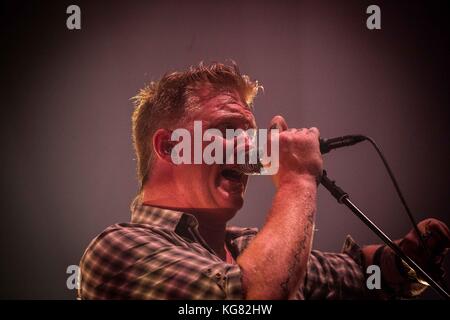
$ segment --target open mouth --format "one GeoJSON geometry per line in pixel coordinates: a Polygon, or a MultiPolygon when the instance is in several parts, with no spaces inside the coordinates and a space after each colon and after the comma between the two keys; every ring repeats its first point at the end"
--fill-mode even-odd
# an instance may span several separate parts
{"type": "Polygon", "coordinates": [[[247,176],[239,171],[235,166],[224,166],[220,169],[216,183],[218,190],[228,201],[231,197],[235,198],[235,196],[242,198],[243,193],[245,189],[247,178],[247,176]]]}
{"type": "Polygon", "coordinates": [[[237,170],[232,168],[225,168],[225,169],[221,171],[221,176],[226,179],[233,182],[238,182],[238,183],[243,181],[243,178],[244,174],[237,170]]]}

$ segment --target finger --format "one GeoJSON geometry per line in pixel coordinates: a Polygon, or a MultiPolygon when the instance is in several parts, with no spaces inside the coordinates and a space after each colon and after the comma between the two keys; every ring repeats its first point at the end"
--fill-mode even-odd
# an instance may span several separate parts
{"type": "Polygon", "coordinates": [[[427,234],[427,233],[434,234],[439,234],[442,238],[448,240],[446,241],[450,243],[450,232],[448,228],[444,222],[443,224],[443,222],[433,218],[429,218],[424,220],[419,223],[419,230],[424,233],[427,234]]]}
{"type": "Polygon", "coordinates": [[[319,131],[316,127],[312,127],[308,129],[308,133],[314,134],[318,136],[319,136],[320,132],[319,131]]]}
{"type": "Polygon", "coordinates": [[[282,116],[278,115],[274,117],[273,117],[270,123],[269,128],[272,129],[277,129],[281,132],[287,130],[288,128],[287,124],[285,120],[282,116]]]}
{"type": "Polygon", "coordinates": [[[441,221],[437,220],[438,219],[433,219],[433,220],[430,227],[433,228],[438,228],[441,233],[450,241],[450,231],[446,224],[441,221]]]}
{"type": "Polygon", "coordinates": [[[442,249],[450,247],[450,236],[449,231],[445,224],[439,221],[431,221],[428,227],[428,232],[434,245],[442,249]]]}

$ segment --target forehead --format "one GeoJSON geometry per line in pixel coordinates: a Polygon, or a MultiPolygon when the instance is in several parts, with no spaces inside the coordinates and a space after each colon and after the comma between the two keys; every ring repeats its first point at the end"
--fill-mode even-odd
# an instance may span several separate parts
{"type": "Polygon", "coordinates": [[[200,108],[194,112],[194,117],[198,116],[200,118],[207,120],[209,119],[212,120],[223,117],[223,118],[232,117],[238,117],[248,122],[251,126],[256,127],[255,117],[249,107],[243,102],[238,94],[234,92],[223,92],[225,93],[220,93],[207,100],[202,103],[200,108]]]}

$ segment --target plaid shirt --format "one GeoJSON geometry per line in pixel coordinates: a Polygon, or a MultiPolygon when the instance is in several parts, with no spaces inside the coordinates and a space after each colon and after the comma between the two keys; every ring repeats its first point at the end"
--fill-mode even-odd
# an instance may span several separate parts
{"type": "MultiPolygon", "coordinates": [[[[198,223],[195,217],[189,214],[147,206],[137,203],[132,208],[132,216],[131,223],[121,223],[110,226],[90,243],[80,262],[80,283],[79,298],[84,299],[243,299],[240,265],[227,263],[217,256],[198,233],[198,223]]],[[[354,299],[366,297],[368,293],[365,282],[365,276],[361,266],[361,250],[348,235],[342,253],[326,253],[313,250],[310,255],[304,286],[297,292],[296,299],[354,299]]],[[[226,232],[226,247],[235,260],[240,255],[257,233],[257,229],[228,226],[226,232]]]]}

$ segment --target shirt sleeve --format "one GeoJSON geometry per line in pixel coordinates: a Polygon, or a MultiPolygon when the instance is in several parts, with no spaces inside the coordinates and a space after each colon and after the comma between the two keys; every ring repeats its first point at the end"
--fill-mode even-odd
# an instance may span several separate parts
{"type": "Polygon", "coordinates": [[[298,299],[328,299],[332,300],[337,299],[359,299],[368,297],[368,290],[366,286],[366,278],[362,266],[362,251],[349,235],[348,235],[341,253],[330,253],[313,250],[310,255],[305,283],[298,294],[298,299]]]}
{"type": "Polygon", "coordinates": [[[366,281],[368,276],[365,272],[365,266],[363,254],[361,249],[352,238],[351,236],[347,236],[341,253],[330,253],[313,250],[310,255],[307,273],[304,286],[298,291],[298,299],[354,299],[379,299],[383,300],[394,299],[408,299],[420,295],[427,287],[415,280],[411,280],[402,286],[392,288],[387,285],[383,278],[383,267],[388,268],[395,268],[395,255],[392,251],[389,256],[383,255],[384,263],[381,263],[380,270],[380,282],[381,288],[369,290],[367,286],[366,281]]]}
{"type": "Polygon", "coordinates": [[[189,250],[181,246],[174,245],[159,235],[144,230],[140,231],[135,229],[131,232],[123,228],[117,228],[104,233],[93,241],[85,253],[80,264],[81,276],[81,287],[79,293],[80,298],[85,299],[242,299],[241,272],[238,265],[228,264],[218,259],[213,259],[209,256],[189,250]]]}

